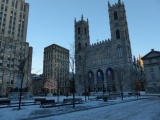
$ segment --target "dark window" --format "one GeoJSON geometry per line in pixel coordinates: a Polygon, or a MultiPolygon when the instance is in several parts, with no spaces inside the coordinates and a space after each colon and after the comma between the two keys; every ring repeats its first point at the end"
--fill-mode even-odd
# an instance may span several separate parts
{"type": "Polygon", "coordinates": [[[118,56],[119,58],[123,57],[122,50],[121,46],[118,46],[118,56]]]}
{"type": "Polygon", "coordinates": [[[85,46],[87,46],[87,42],[86,41],[85,46]]]}
{"type": "Polygon", "coordinates": [[[151,78],[154,79],[155,79],[155,78],[154,74],[151,74],[151,78]]]}
{"type": "Polygon", "coordinates": [[[119,30],[116,30],[116,38],[119,39],[120,39],[120,34],[119,30]]]}
{"type": "Polygon", "coordinates": [[[150,58],[149,63],[152,63],[152,59],[151,60],[150,58]]]}
{"type": "Polygon", "coordinates": [[[14,7],[14,0],[12,0],[12,7],[14,7]]]}
{"type": "Polygon", "coordinates": [[[18,5],[18,1],[16,1],[15,7],[17,8],[18,5]]]}
{"type": "Polygon", "coordinates": [[[87,32],[86,27],[85,29],[85,35],[87,32]]]}
{"type": "Polygon", "coordinates": [[[8,0],[6,0],[6,4],[8,4],[8,0]]]}
{"type": "Polygon", "coordinates": [[[117,20],[118,18],[117,13],[118,12],[114,11],[114,20],[117,20]]]}
{"type": "Polygon", "coordinates": [[[11,84],[13,84],[13,82],[15,81],[11,80],[11,84]]]}
{"type": "Polygon", "coordinates": [[[78,34],[80,34],[80,27],[78,27],[78,34]]]}
{"type": "Polygon", "coordinates": [[[78,50],[81,50],[81,43],[78,43],[78,50]]]}

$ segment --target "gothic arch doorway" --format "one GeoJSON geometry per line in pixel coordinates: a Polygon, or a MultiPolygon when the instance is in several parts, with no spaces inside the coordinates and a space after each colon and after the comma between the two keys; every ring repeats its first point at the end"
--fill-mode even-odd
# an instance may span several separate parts
{"type": "Polygon", "coordinates": [[[88,92],[93,92],[94,90],[94,73],[91,71],[89,71],[88,74],[88,92]]]}
{"type": "Polygon", "coordinates": [[[116,85],[114,80],[115,78],[114,74],[114,70],[112,68],[108,68],[106,71],[107,87],[107,92],[116,92],[116,85]]]}
{"type": "Polygon", "coordinates": [[[104,77],[103,71],[100,69],[97,71],[97,86],[96,87],[97,91],[101,91],[102,92],[103,91],[104,77]]]}

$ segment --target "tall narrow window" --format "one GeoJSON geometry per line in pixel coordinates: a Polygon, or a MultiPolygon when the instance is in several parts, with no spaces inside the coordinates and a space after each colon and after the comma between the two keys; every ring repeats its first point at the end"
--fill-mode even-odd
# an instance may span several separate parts
{"type": "Polygon", "coordinates": [[[117,12],[115,10],[114,12],[114,20],[117,20],[118,18],[117,12]]]}
{"type": "Polygon", "coordinates": [[[121,46],[118,46],[118,57],[121,58],[123,56],[122,51],[122,50],[121,46]]]}
{"type": "Polygon", "coordinates": [[[78,34],[80,34],[80,27],[78,27],[78,34]]]}
{"type": "Polygon", "coordinates": [[[81,43],[78,43],[78,50],[81,50],[81,43]]]}
{"type": "Polygon", "coordinates": [[[120,33],[118,29],[116,31],[116,38],[119,39],[120,39],[120,33]]]}
{"type": "Polygon", "coordinates": [[[85,44],[86,48],[87,46],[87,41],[85,44]]]}
{"type": "Polygon", "coordinates": [[[85,29],[85,35],[87,32],[85,27],[85,29]]]}

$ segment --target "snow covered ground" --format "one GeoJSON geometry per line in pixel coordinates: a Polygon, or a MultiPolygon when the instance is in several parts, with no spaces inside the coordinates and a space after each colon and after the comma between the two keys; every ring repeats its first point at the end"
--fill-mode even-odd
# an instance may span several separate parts
{"type": "MultiPolygon", "coordinates": [[[[17,107],[7,108],[0,108],[0,120],[18,120],[22,119],[29,120],[37,119],[42,120],[89,120],[138,120],[160,120],[160,97],[154,96],[142,96],[138,98],[134,97],[130,97],[124,98],[123,102],[120,98],[119,98],[115,100],[108,100],[107,102],[101,101],[90,101],[88,100],[82,104],[76,104],[74,109],[72,105],[68,106],[52,107],[44,108],[40,108],[39,105],[25,106],[21,106],[21,110],[17,110],[17,107]]],[[[65,97],[60,97],[60,102],[61,100],[65,97]]],[[[48,98],[51,99],[53,98],[48,98]]]]}

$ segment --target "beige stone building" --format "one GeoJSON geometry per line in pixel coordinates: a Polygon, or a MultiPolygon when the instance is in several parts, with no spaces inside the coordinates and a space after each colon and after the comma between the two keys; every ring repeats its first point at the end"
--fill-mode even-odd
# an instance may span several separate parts
{"type": "MultiPolygon", "coordinates": [[[[57,85],[58,84],[60,88],[60,93],[62,94],[66,94],[64,93],[69,92],[69,50],[60,46],[56,45],[57,44],[53,44],[49,46],[44,48],[44,58],[43,69],[44,79],[45,81],[49,79],[51,79],[57,81],[57,85]]],[[[52,93],[57,93],[57,92],[56,88],[55,90],[52,90],[52,93]]]]}
{"type": "Polygon", "coordinates": [[[144,62],[144,68],[146,80],[146,92],[159,93],[160,93],[160,51],[156,51],[153,49],[142,58],[144,62]]]}
{"type": "Polygon", "coordinates": [[[26,1],[24,0],[0,0],[0,95],[2,96],[6,96],[11,89],[16,87],[20,87],[20,79],[18,76],[19,71],[19,67],[22,62],[22,60],[25,60],[24,73],[25,73],[23,81],[23,87],[27,87],[28,82],[31,73],[32,49],[26,41],[27,30],[28,20],[29,4],[24,2],[26,1]]]}

